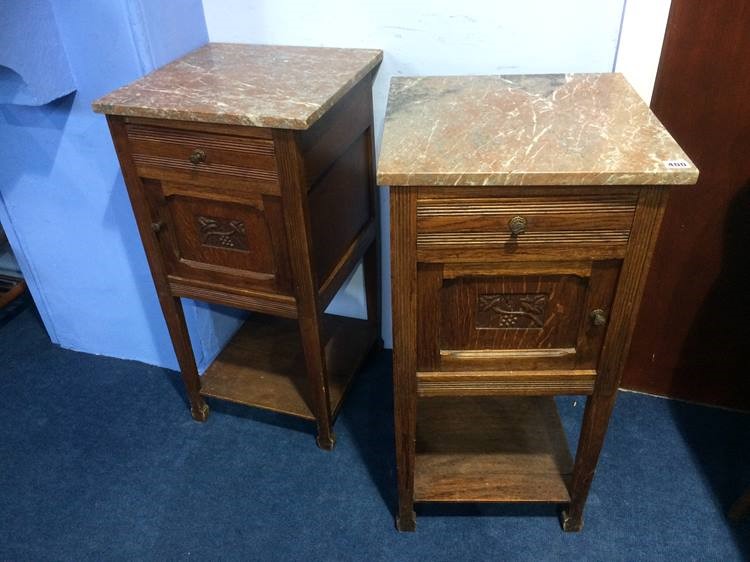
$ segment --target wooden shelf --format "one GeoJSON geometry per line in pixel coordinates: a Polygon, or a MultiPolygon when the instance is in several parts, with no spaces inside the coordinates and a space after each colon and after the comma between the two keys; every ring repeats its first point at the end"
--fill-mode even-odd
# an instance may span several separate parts
{"type": "Polygon", "coordinates": [[[553,397],[498,397],[457,397],[421,398],[417,405],[417,431],[415,477],[415,500],[437,502],[570,502],[568,483],[573,464],[553,397]]]}
{"type": "MultiPolygon", "coordinates": [[[[310,403],[304,358],[297,321],[278,317],[255,314],[250,317],[201,378],[201,394],[206,396],[293,415],[310,420],[315,420],[310,403]]],[[[368,323],[363,320],[325,314],[322,319],[332,412],[336,415],[351,380],[374,343],[376,335],[368,323]]]]}
{"type": "Polygon", "coordinates": [[[26,283],[22,278],[0,274],[0,309],[5,307],[21,295],[26,289],[26,283]]]}

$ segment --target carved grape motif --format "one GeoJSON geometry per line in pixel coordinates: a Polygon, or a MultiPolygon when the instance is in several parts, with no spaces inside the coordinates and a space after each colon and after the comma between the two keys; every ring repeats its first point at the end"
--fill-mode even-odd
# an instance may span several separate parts
{"type": "Polygon", "coordinates": [[[226,219],[202,216],[197,216],[199,228],[201,243],[206,246],[244,250],[248,249],[245,224],[241,220],[226,219]]]}
{"type": "Polygon", "coordinates": [[[489,294],[479,295],[476,322],[477,328],[514,329],[543,328],[545,319],[548,300],[548,295],[537,293],[533,294],[489,294]]]}

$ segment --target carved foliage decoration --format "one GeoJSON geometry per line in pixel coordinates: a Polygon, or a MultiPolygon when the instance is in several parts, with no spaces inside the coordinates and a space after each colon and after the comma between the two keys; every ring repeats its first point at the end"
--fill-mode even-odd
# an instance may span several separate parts
{"type": "Polygon", "coordinates": [[[523,294],[487,294],[479,295],[476,322],[476,328],[503,329],[526,329],[543,328],[545,322],[548,299],[548,295],[539,293],[531,294],[527,293],[523,294]]]}
{"type": "Polygon", "coordinates": [[[202,216],[198,216],[197,219],[201,243],[206,246],[242,250],[248,250],[248,243],[245,225],[241,220],[236,220],[202,216]]]}

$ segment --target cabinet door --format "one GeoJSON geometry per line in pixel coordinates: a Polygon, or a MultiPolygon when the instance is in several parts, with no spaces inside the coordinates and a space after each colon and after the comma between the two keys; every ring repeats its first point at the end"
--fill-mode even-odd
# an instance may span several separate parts
{"type": "Polygon", "coordinates": [[[258,194],[248,194],[241,200],[219,200],[205,196],[193,187],[145,179],[143,184],[161,246],[167,271],[171,279],[183,282],[197,281],[205,283],[253,289],[276,293],[289,293],[283,222],[280,202],[277,197],[258,194]]]}
{"type": "Polygon", "coordinates": [[[620,264],[619,260],[569,263],[490,264],[478,266],[466,264],[418,264],[418,294],[419,324],[418,358],[419,371],[595,369],[606,329],[607,320],[616,285],[620,264]]]}

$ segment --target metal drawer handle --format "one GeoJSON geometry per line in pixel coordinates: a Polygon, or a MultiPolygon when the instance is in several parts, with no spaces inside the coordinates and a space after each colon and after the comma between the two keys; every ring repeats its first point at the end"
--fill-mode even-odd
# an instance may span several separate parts
{"type": "Polygon", "coordinates": [[[151,225],[152,230],[154,233],[158,233],[162,230],[164,226],[164,222],[163,221],[159,221],[157,222],[153,222],[151,225]]]}
{"type": "Polygon", "coordinates": [[[604,326],[607,322],[607,317],[605,312],[601,309],[594,309],[590,314],[591,322],[596,326],[604,326]]]}
{"type": "Polygon", "coordinates": [[[202,163],[206,161],[206,152],[201,149],[194,149],[190,155],[189,160],[194,164],[198,164],[202,163]]]}
{"type": "Polygon", "coordinates": [[[508,221],[508,226],[512,236],[514,237],[524,233],[527,227],[527,221],[525,217],[521,216],[515,216],[508,221]]]}

